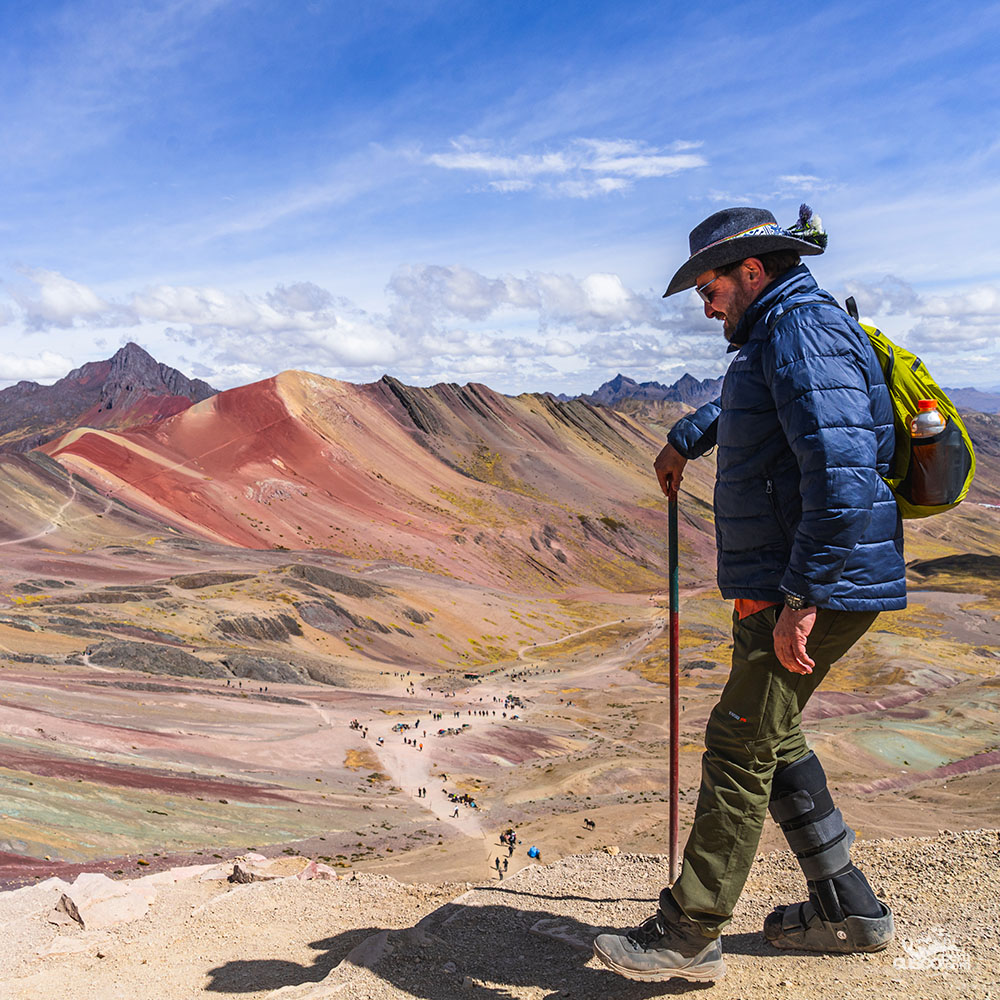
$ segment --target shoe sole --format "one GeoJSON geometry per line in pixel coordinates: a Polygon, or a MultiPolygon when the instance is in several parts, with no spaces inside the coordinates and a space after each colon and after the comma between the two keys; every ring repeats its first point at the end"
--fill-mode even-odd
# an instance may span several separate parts
{"type": "Polygon", "coordinates": [[[837,949],[788,943],[786,938],[773,939],[766,938],[768,944],[779,950],[791,952],[805,952],[813,954],[834,955],[870,954],[885,950],[892,943],[892,939],[871,946],[837,949]]]}
{"type": "Polygon", "coordinates": [[[700,982],[714,981],[723,977],[726,973],[726,967],[723,960],[713,964],[710,968],[675,969],[642,971],[623,967],[619,965],[612,959],[595,946],[594,955],[603,965],[612,971],[630,980],[642,982],[660,982],[675,978],[681,978],[689,981],[700,982]]]}
{"type": "MultiPolygon", "coordinates": [[[[885,950],[893,942],[895,935],[893,929],[882,940],[848,946],[831,946],[825,942],[812,943],[794,940],[784,933],[781,917],[785,907],[781,907],[781,913],[777,909],[765,918],[763,932],[766,941],[773,947],[781,951],[831,955],[870,954],[885,950]]],[[[885,908],[890,916],[892,912],[885,908]]]]}

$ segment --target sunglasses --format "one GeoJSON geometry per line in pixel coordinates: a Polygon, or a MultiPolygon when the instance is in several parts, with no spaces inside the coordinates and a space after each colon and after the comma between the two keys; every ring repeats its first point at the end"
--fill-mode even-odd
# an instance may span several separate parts
{"type": "Polygon", "coordinates": [[[712,294],[708,293],[707,291],[713,283],[723,276],[720,274],[702,286],[696,286],[695,290],[697,293],[706,304],[711,304],[712,300],[712,294]]]}

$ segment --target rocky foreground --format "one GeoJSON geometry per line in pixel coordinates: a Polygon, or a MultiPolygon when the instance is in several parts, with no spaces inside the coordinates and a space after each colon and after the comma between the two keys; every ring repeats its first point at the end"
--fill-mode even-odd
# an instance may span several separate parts
{"type": "Polygon", "coordinates": [[[600,930],[631,926],[650,914],[666,871],[663,856],[617,854],[614,846],[547,865],[530,866],[502,881],[481,884],[407,885],[377,874],[343,874],[297,856],[272,860],[251,856],[233,864],[176,869],[123,883],[88,874],[69,884],[56,879],[0,895],[0,996],[14,1000],[113,1000],[150,997],[181,1000],[222,993],[254,1000],[371,1000],[475,998],[625,1000],[703,992],[720,999],[783,997],[805,1000],[887,997],[997,1000],[1000,994],[1000,830],[984,830],[856,844],[855,858],[897,915],[897,941],[885,952],[868,956],[790,955],[766,946],[758,928],[774,904],[800,898],[804,885],[789,852],[759,856],[732,924],[723,938],[729,974],[714,985],[675,981],[649,985],[627,982],[593,961],[589,943],[600,930]]]}

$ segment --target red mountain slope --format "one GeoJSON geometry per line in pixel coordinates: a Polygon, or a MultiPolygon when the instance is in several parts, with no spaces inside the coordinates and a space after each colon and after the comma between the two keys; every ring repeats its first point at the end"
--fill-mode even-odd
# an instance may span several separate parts
{"type": "Polygon", "coordinates": [[[662,579],[662,509],[649,463],[660,445],[655,435],[630,417],[577,401],[565,403],[539,396],[505,397],[481,385],[409,388],[388,377],[363,387],[301,372],[285,372],[268,380],[220,393],[160,423],[124,432],[78,429],[44,447],[45,452],[116,500],[202,537],[251,548],[327,548],[345,556],[390,560],[477,582],[550,588],[596,583],[615,588],[657,586],[662,579]]]}

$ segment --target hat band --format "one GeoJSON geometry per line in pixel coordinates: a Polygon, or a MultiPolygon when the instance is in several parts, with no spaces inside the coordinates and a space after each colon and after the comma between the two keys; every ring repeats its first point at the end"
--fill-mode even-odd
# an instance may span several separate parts
{"type": "Polygon", "coordinates": [[[775,223],[752,227],[744,231],[727,236],[708,244],[691,254],[689,259],[710,248],[735,239],[756,236],[780,236],[789,237],[790,235],[787,231],[775,223]]]}

